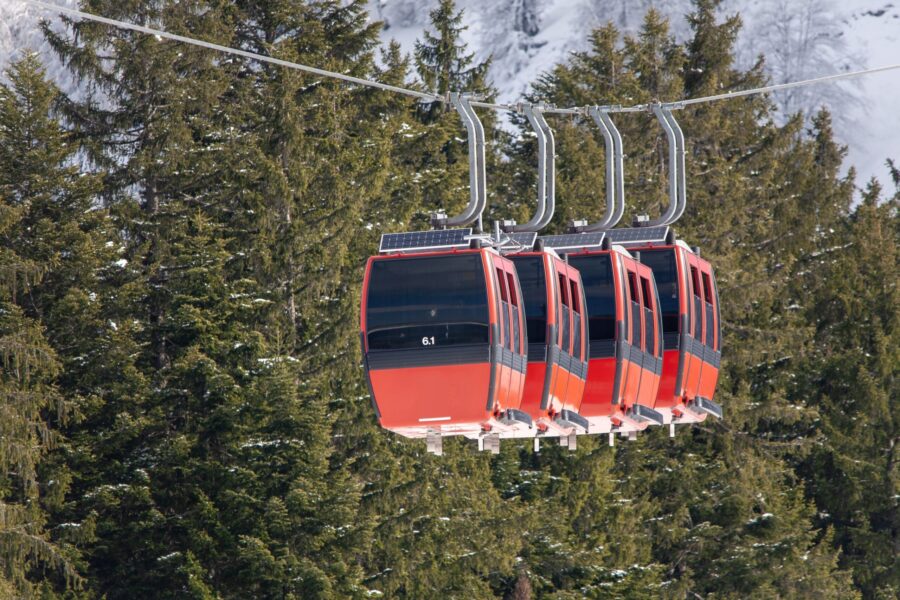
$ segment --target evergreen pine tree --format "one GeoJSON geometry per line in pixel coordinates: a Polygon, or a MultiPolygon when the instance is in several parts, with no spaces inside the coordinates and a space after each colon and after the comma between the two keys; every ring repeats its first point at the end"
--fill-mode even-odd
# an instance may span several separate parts
{"type": "MultiPolygon", "coordinates": [[[[640,581],[628,582],[627,594],[717,594],[727,597],[793,597],[802,592],[792,582],[804,581],[802,593],[839,597],[852,594],[847,575],[836,567],[836,555],[813,523],[814,510],[797,486],[797,479],[785,458],[791,446],[771,438],[783,431],[805,417],[808,426],[816,414],[813,408],[793,409],[787,397],[791,370],[780,365],[777,379],[748,367],[775,353],[782,357],[795,342],[800,320],[786,310],[792,292],[790,272],[780,270],[823,242],[808,217],[815,213],[827,223],[835,222],[850,189],[828,165],[811,182],[800,165],[814,163],[834,146],[824,126],[815,141],[801,136],[795,122],[780,130],[765,117],[769,109],[765,99],[754,98],[681,111],[677,115],[688,140],[688,209],[677,230],[682,237],[699,244],[717,267],[725,333],[723,364],[717,396],[726,408],[726,420],[685,430],[674,443],[652,430],[643,441],[617,450],[615,497],[627,500],[617,521],[639,534],[631,538],[610,536],[611,551],[593,557],[595,563],[627,572],[625,565],[662,566],[663,588],[641,591],[640,581]],[[799,196],[808,199],[808,207],[793,210],[803,225],[776,211],[799,196]],[[760,255],[758,244],[774,235],[775,245],[760,255]],[[797,239],[779,239],[779,233],[791,229],[797,239]],[[786,578],[778,574],[781,569],[797,574],[786,578]],[[783,181],[792,189],[783,197],[783,181]]],[[[690,19],[695,36],[682,48],[675,44],[659,16],[649,11],[640,34],[618,46],[610,27],[595,34],[593,50],[574,56],[571,65],[561,65],[536,85],[534,98],[562,105],[594,103],[585,90],[594,90],[604,104],[667,101],[760,82],[759,67],[743,74],[733,68],[730,53],[739,22],[732,18],[719,25],[714,15],[717,3],[701,1],[690,19]],[[618,87],[606,87],[615,78],[618,87]]],[[[656,214],[667,200],[665,185],[666,140],[650,114],[613,116],[623,133],[626,155],[626,199],[632,211],[656,214]]],[[[558,202],[578,208],[564,216],[596,215],[597,197],[602,195],[602,162],[588,165],[580,155],[585,147],[600,148],[596,141],[581,142],[594,129],[578,122],[558,125],[558,202]]]]}
{"type": "Polygon", "coordinates": [[[896,365],[900,363],[897,338],[900,320],[898,233],[898,196],[885,200],[879,184],[870,182],[861,202],[832,239],[833,245],[809,257],[803,266],[817,274],[805,299],[804,314],[815,327],[814,350],[808,355],[801,371],[804,375],[796,390],[819,409],[821,421],[816,433],[817,443],[799,469],[819,510],[818,517],[823,526],[833,527],[835,542],[842,550],[841,565],[852,569],[855,581],[867,598],[894,598],[900,589],[896,548],[898,475],[897,454],[899,392],[896,379],[896,365]]]}
{"type": "MultiPolygon", "coordinates": [[[[374,108],[359,100],[371,95],[288,71],[251,64],[214,64],[215,54],[189,51],[117,31],[121,50],[111,58],[125,76],[109,86],[95,56],[102,32],[85,27],[78,42],[61,36],[50,38],[63,56],[83,56],[80,74],[111,95],[113,109],[106,115],[89,104],[76,107],[104,127],[94,129],[78,122],[95,161],[120,165],[106,187],[128,236],[129,278],[120,285],[118,306],[131,324],[122,345],[138,344],[130,410],[117,419],[127,424],[128,440],[106,436],[119,457],[100,470],[81,507],[98,513],[98,540],[91,552],[95,589],[113,599],[140,589],[159,596],[282,595],[290,597],[347,597],[358,593],[356,559],[365,547],[368,524],[355,518],[359,487],[346,468],[348,456],[333,452],[332,429],[341,413],[344,383],[341,375],[354,366],[355,308],[346,279],[359,270],[348,254],[368,200],[383,188],[385,153],[370,152],[389,143],[379,123],[357,117],[374,108]],[[132,121],[126,152],[110,142],[121,128],[119,118],[132,121]],[[258,518],[260,506],[274,518],[270,524],[258,518]],[[138,202],[117,200],[134,190],[138,202]],[[189,93],[181,80],[192,77],[189,93]]],[[[372,67],[371,52],[377,31],[365,22],[360,3],[245,3],[236,6],[232,45],[365,75],[372,67]]],[[[222,42],[231,12],[196,10],[203,3],[154,5],[152,15],[168,28],[222,42]]],[[[141,10],[97,4],[96,9],[129,20],[144,18],[141,10]]]]}
{"type": "MultiPolygon", "coordinates": [[[[405,157],[409,168],[415,175],[415,182],[423,207],[421,217],[440,209],[450,214],[464,206],[468,198],[468,144],[462,140],[465,130],[456,111],[443,102],[420,103],[417,113],[418,121],[424,126],[422,134],[417,137],[415,145],[405,157]]],[[[416,73],[426,91],[445,97],[449,92],[470,94],[489,99],[495,93],[487,81],[490,60],[476,64],[474,54],[468,52],[462,39],[464,12],[456,9],[454,0],[441,0],[436,8],[430,12],[430,30],[426,30],[422,40],[417,40],[414,54],[416,73]]],[[[482,111],[479,115],[485,127],[487,171],[493,175],[499,162],[494,130],[495,118],[491,111],[482,111]]],[[[421,218],[416,224],[420,227],[429,226],[426,220],[421,218]]]]}
{"type": "MultiPolygon", "coordinates": [[[[437,6],[429,14],[432,31],[424,31],[424,40],[417,40],[415,46],[415,64],[417,72],[427,90],[443,97],[449,92],[466,92],[482,94],[490,91],[486,80],[490,61],[475,64],[474,54],[467,51],[460,34],[468,28],[463,23],[463,10],[457,11],[454,0],[440,0],[437,6]]],[[[441,104],[432,104],[432,109],[439,111],[441,104]]],[[[432,119],[436,113],[431,112],[432,119]]]]}
{"type": "Polygon", "coordinates": [[[67,472],[57,473],[45,463],[47,453],[60,443],[59,428],[73,411],[55,383],[62,366],[39,320],[47,306],[40,286],[65,286],[64,277],[76,277],[81,265],[67,267],[66,242],[75,243],[83,239],[77,222],[68,221],[75,209],[84,209],[92,187],[89,178],[79,182],[77,170],[65,164],[73,152],[52,111],[58,91],[45,79],[45,74],[35,55],[28,55],[8,70],[10,85],[0,84],[0,412],[0,591],[7,597],[32,597],[41,591],[50,598],[51,588],[39,584],[41,578],[56,579],[68,587],[81,582],[72,563],[75,553],[64,543],[51,539],[46,508],[66,492],[67,472]]]}

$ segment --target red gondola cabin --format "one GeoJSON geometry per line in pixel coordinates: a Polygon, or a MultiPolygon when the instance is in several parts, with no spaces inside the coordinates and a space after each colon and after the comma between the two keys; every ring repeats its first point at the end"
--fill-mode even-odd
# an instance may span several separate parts
{"type": "Polygon", "coordinates": [[[509,257],[515,265],[523,291],[528,335],[528,367],[521,409],[527,413],[541,432],[573,439],[575,434],[587,432],[587,422],[579,416],[587,372],[587,355],[588,351],[587,320],[584,315],[586,305],[580,274],[552,251],[541,250],[514,254],[509,257]]]}
{"type": "Polygon", "coordinates": [[[721,358],[721,327],[718,295],[712,266],[680,240],[676,241],[666,228],[657,228],[664,230],[655,236],[648,232],[644,235],[652,240],[626,241],[629,251],[640,253],[641,261],[652,269],[658,286],[663,318],[664,348],[663,373],[654,409],[662,413],[667,423],[687,423],[703,421],[709,413],[721,419],[722,409],[713,400],[721,358]]]}
{"type": "Polygon", "coordinates": [[[610,249],[570,251],[567,255],[569,263],[580,271],[584,282],[590,326],[590,358],[587,383],[581,413],[591,424],[590,433],[643,431],[649,424],[662,424],[662,415],[652,409],[657,397],[662,369],[663,345],[658,295],[652,271],[620,247],[610,249]]]}
{"type": "Polygon", "coordinates": [[[361,337],[365,368],[375,409],[383,427],[410,438],[438,436],[436,452],[440,452],[439,436],[448,435],[478,437],[486,431],[528,430],[531,422],[519,410],[525,383],[527,337],[522,296],[513,264],[494,250],[487,248],[413,252],[406,248],[397,253],[369,258],[362,292],[361,337]]]}

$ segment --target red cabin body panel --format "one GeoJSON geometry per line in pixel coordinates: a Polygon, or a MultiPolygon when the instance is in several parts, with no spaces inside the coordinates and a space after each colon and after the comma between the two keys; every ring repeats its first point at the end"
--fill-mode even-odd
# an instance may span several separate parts
{"type": "Polygon", "coordinates": [[[570,367],[556,365],[559,369],[555,390],[551,395],[552,408],[556,412],[564,410],[579,412],[582,401],[586,381],[588,340],[586,305],[580,273],[576,269],[553,255],[552,260],[557,273],[557,280],[561,288],[567,286],[560,309],[565,314],[569,324],[569,337],[565,339],[564,328],[558,328],[560,348],[572,358],[570,367]]]}
{"type": "MultiPolygon", "coordinates": [[[[446,426],[461,424],[479,423],[490,419],[492,413],[486,410],[490,375],[490,362],[444,366],[370,370],[371,385],[376,392],[376,400],[383,399],[378,403],[382,427],[398,432],[430,426],[429,423],[446,426]],[[478,402],[459,402],[459,397],[484,389],[483,398],[478,402]]],[[[497,396],[506,395],[508,391],[497,388],[497,396]]]]}
{"type": "Polygon", "coordinates": [[[720,363],[721,328],[718,301],[718,293],[714,275],[711,265],[706,261],[698,258],[698,265],[700,269],[701,288],[703,292],[702,304],[705,317],[704,324],[705,356],[698,389],[698,395],[703,398],[713,399],[718,378],[720,363]]]}
{"type": "Polygon", "coordinates": [[[670,413],[672,407],[678,404],[678,397],[674,392],[678,378],[678,373],[680,357],[679,350],[664,350],[663,365],[663,370],[660,382],[659,391],[653,407],[659,411],[666,410],[670,413]]]}
{"type": "MultiPolygon", "coordinates": [[[[695,398],[699,393],[700,382],[703,365],[703,356],[691,352],[687,352],[688,367],[684,382],[684,396],[689,399],[695,398]]],[[[685,272],[690,293],[686,295],[688,310],[695,311],[696,303],[699,299],[699,284],[694,283],[698,268],[698,258],[693,253],[681,250],[686,263],[685,272]]],[[[702,342],[704,327],[704,316],[701,310],[700,314],[693,311],[691,321],[691,335],[695,341],[702,342]]]]}
{"type": "Polygon", "coordinates": [[[588,418],[604,416],[610,416],[620,408],[612,403],[615,388],[616,358],[593,358],[589,361],[588,376],[581,408],[582,415],[588,418]]]}
{"type": "Polygon", "coordinates": [[[534,418],[544,414],[541,407],[547,375],[547,364],[543,361],[529,362],[525,382],[523,397],[520,408],[534,418]]]}

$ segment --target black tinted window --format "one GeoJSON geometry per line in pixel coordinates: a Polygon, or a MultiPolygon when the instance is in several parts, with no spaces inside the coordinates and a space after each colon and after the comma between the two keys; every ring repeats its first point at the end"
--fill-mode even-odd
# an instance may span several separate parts
{"type": "Polygon", "coordinates": [[[663,316],[663,332],[678,332],[679,297],[677,269],[674,250],[641,250],[641,262],[650,267],[653,272],[656,281],[661,311],[663,316]]]}
{"type": "Polygon", "coordinates": [[[488,314],[487,295],[481,256],[476,254],[469,255],[380,260],[373,263],[369,282],[366,320],[370,349],[400,348],[468,343],[486,343],[488,339],[488,314]]]}
{"type": "Polygon", "coordinates": [[[543,261],[542,257],[518,257],[512,256],[511,259],[515,265],[524,302],[526,322],[527,339],[529,343],[546,343],[547,294],[543,261]]]}
{"type": "Polygon", "coordinates": [[[615,300],[611,258],[607,255],[585,256],[575,256],[569,255],[569,264],[573,266],[580,272],[586,298],[590,340],[612,340],[615,336],[615,300]]]}

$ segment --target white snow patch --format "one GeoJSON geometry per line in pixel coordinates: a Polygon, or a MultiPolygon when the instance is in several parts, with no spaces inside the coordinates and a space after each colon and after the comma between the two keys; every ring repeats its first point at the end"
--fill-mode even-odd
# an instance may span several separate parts
{"type": "Polygon", "coordinates": [[[157,558],[157,562],[162,562],[170,560],[175,558],[181,556],[181,552],[179,551],[175,551],[165,555],[161,556],[157,558]]]}

